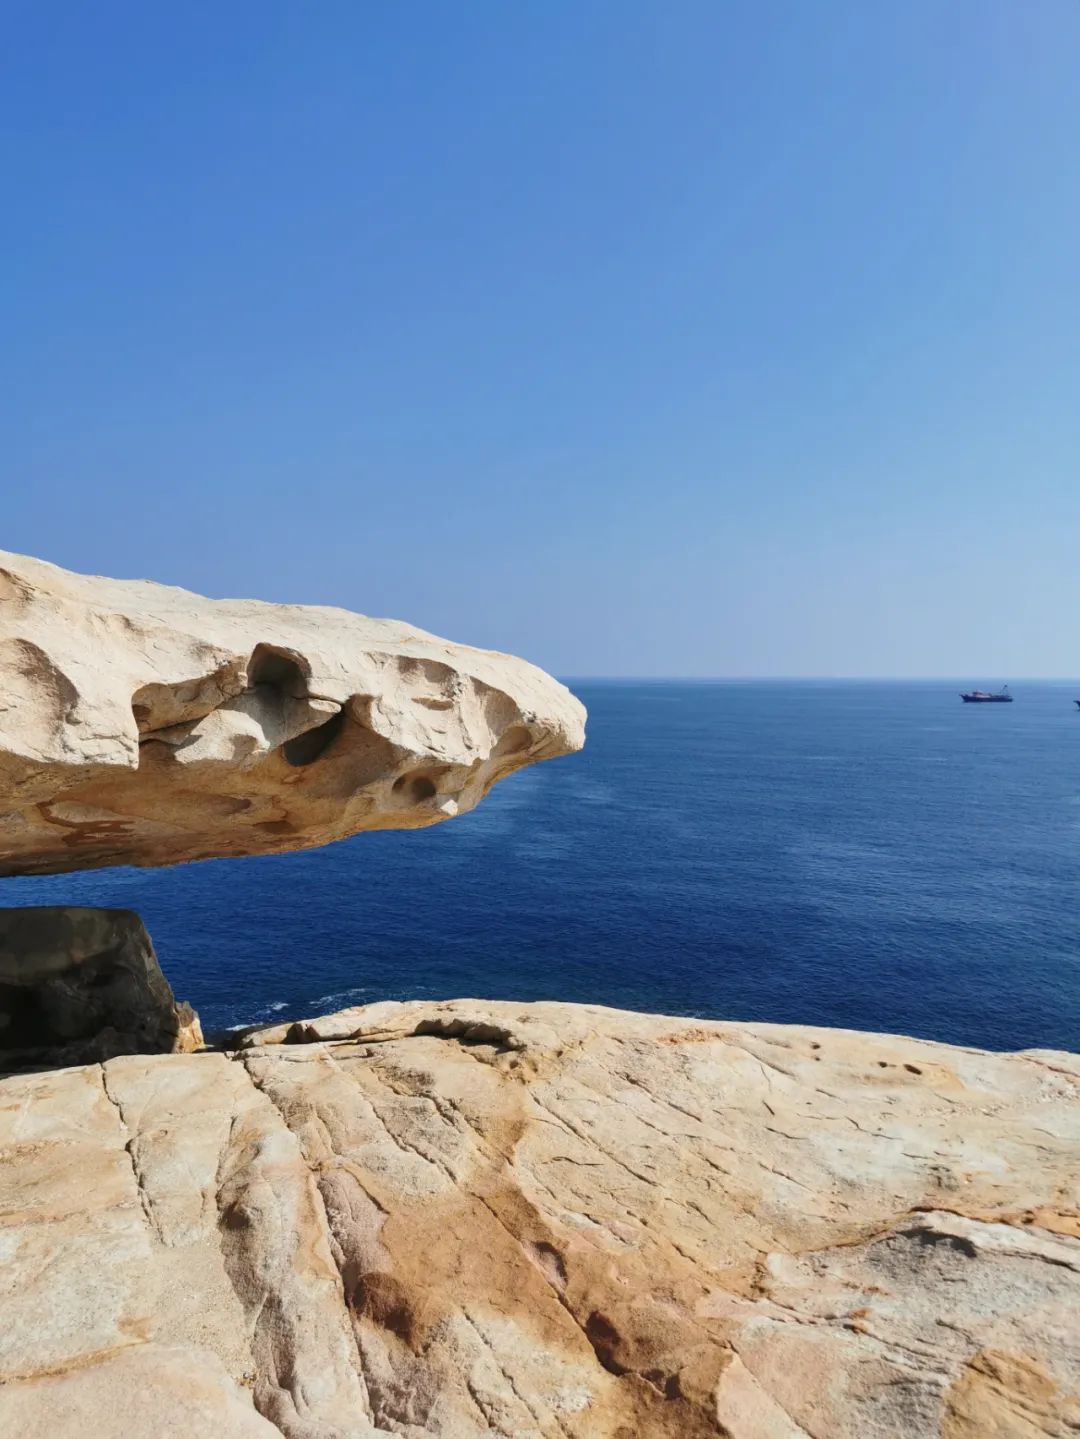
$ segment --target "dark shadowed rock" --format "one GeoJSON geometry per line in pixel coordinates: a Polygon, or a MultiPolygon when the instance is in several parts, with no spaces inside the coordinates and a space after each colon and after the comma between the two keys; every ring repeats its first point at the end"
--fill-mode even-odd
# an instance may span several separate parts
{"type": "Polygon", "coordinates": [[[149,935],[138,915],[126,910],[71,907],[32,907],[0,910],[0,1068],[88,1063],[127,1053],[177,1053],[199,1048],[202,1039],[197,1016],[188,1004],[178,1004],[159,967],[149,935]]]}

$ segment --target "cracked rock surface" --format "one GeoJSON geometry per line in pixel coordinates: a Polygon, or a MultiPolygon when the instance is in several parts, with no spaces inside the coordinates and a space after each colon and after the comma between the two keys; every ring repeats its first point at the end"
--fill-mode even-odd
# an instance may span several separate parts
{"type": "Polygon", "coordinates": [[[368,618],[339,609],[207,598],[163,585],[76,575],[38,560],[0,551],[0,875],[53,872],[120,864],[161,865],[207,857],[282,852],[330,842],[365,830],[425,827],[472,808],[497,780],[522,766],[581,748],[585,710],[566,688],[524,660],[450,643],[401,622],[368,618]]]}
{"type": "Polygon", "coordinates": [[[0,1287],[0,1434],[150,1439],[164,1433],[328,1439],[375,1435],[568,1439],[723,1436],[727,1439],[1065,1439],[1080,1432],[1080,1060],[1058,1053],[993,1054],[857,1032],[703,1022],[566,1005],[456,1001],[377,1004],[245,1036],[236,1052],[132,1057],[0,1082],[0,1287]]]}

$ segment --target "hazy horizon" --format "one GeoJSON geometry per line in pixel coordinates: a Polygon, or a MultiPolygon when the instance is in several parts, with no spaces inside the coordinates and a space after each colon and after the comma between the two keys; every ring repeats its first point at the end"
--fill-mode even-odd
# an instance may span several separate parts
{"type": "Polygon", "coordinates": [[[1074,667],[1080,447],[1080,169],[1078,165],[1080,7],[1062,0],[1026,7],[995,0],[797,7],[771,0],[496,5],[395,7],[238,2],[225,8],[61,4],[10,15],[0,105],[5,208],[4,499],[0,544],[77,570],[157,579],[207,593],[334,605],[401,618],[461,642],[523,654],[554,673],[761,678],[981,676],[988,683],[1074,667]]]}

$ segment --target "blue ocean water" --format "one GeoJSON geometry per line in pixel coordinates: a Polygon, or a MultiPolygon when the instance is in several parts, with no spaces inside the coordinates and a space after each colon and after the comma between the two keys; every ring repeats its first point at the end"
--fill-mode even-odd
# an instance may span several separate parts
{"type": "Polygon", "coordinates": [[[0,903],[81,903],[131,907],[143,914],[175,991],[200,1009],[206,1029],[280,1019],[386,997],[480,996],[588,1001],[674,1014],[847,1026],[999,1048],[1080,1047],[1080,721],[1072,683],[1018,684],[1013,706],[964,706],[956,683],[582,682],[573,685],[590,710],[588,743],[583,754],[535,767],[501,784],[475,813],[426,831],[364,835],[321,851],[141,871],[129,869],[0,882],[0,903]]]}

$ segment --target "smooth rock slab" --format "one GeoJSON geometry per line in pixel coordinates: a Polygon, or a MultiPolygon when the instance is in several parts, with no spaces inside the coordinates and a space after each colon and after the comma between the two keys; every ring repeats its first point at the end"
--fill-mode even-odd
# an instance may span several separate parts
{"type": "Polygon", "coordinates": [[[249,1394],[228,1377],[217,1357],[210,1352],[145,1344],[122,1349],[63,1372],[0,1385],[0,1433],[24,1439],[56,1439],[60,1436],[80,1436],[84,1439],[130,1439],[131,1435],[188,1436],[209,1439],[279,1439],[280,1431],[253,1409],[249,1394]]]}
{"type": "Polygon", "coordinates": [[[377,1005],[247,1035],[237,1053],[139,1057],[0,1083],[0,1432],[84,1436],[70,1387],[93,1384],[97,1404],[125,1404],[124,1366],[137,1365],[145,1404],[130,1413],[126,1439],[151,1439],[154,1395],[167,1413],[184,1362],[239,1435],[267,1423],[290,1439],[341,1439],[364,1435],[602,1439],[721,1435],[731,1439],[1066,1439],[1080,1426],[1080,1062],[1065,1054],[1000,1055],[854,1032],[700,1022],[573,1006],[462,1001],[377,1005]]]}
{"type": "Polygon", "coordinates": [[[568,690],[534,666],[507,655],[456,645],[397,621],[371,619],[339,609],[211,599],[154,583],[79,576],[43,562],[0,551],[0,875],[52,872],[119,864],[160,865],[207,857],[281,852],[322,844],[366,830],[425,827],[472,808],[498,779],[528,764],[579,749],[584,739],[584,709],[568,690]]]}

